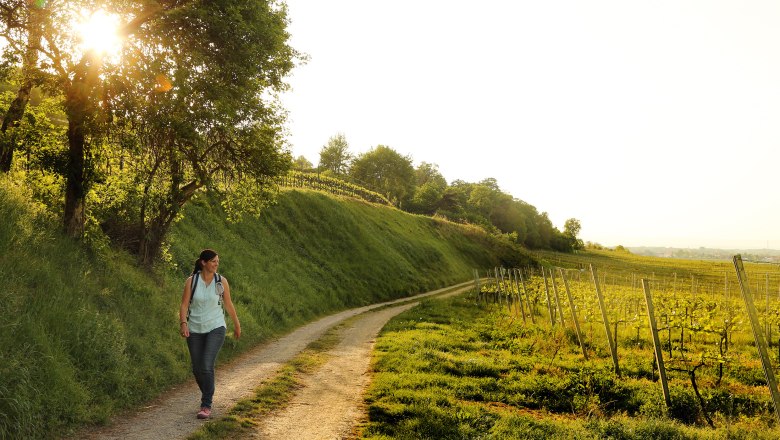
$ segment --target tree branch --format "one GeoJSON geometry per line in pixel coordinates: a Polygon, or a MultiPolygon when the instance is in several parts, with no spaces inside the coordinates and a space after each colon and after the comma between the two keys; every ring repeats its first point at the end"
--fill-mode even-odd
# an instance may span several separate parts
{"type": "Polygon", "coordinates": [[[40,46],[39,49],[40,52],[48,57],[52,62],[52,67],[56,70],[58,74],[65,78],[68,76],[67,70],[63,66],[62,57],[56,45],[51,41],[49,37],[49,33],[46,33],[43,37],[51,51],[44,49],[44,47],[40,46]]]}
{"type": "Polygon", "coordinates": [[[3,20],[8,28],[17,28],[22,27],[22,23],[16,18],[18,9],[20,9],[22,5],[22,2],[16,2],[15,4],[9,5],[4,3],[0,3],[0,8],[2,11],[3,20]]]}
{"type": "Polygon", "coordinates": [[[138,31],[143,24],[153,19],[161,13],[169,12],[188,5],[189,4],[194,3],[194,0],[176,1],[150,3],[133,19],[119,28],[118,33],[121,37],[127,37],[138,31]]]}

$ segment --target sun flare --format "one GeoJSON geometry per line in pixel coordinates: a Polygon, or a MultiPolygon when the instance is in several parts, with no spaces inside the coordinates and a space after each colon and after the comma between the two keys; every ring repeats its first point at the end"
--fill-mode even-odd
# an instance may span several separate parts
{"type": "Polygon", "coordinates": [[[117,15],[107,13],[102,10],[98,10],[91,13],[82,14],[82,19],[78,26],[78,31],[81,38],[81,48],[86,51],[92,50],[102,55],[113,55],[117,53],[121,47],[122,43],[121,39],[118,34],[119,18],[117,15]]]}

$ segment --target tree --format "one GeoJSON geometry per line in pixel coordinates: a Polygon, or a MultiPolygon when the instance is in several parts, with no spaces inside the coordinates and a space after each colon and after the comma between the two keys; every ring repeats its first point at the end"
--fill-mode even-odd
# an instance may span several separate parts
{"type": "Polygon", "coordinates": [[[581,225],[580,221],[575,218],[571,218],[565,221],[564,228],[564,234],[573,238],[575,238],[578,236],[581,229],[581,225]]]}
{"type": "Polygon", "coordinates": [[[501,231],[507,233],[515,232],[516,228],[508,222],[508,211],[512,202],[512,196],[501,191],[495,178],[487,178],[476,184],[472,184],[469,195],[468,204],[472,212],[485,219],[484,221],[497,228],[501,231]]]}
{"type": "Polygon", "coordinates": [[[9,172],[11,168],[18,138],[16,129],[19,125],[28,103],[33,87],[41,83],[42,79],[37,71],[38,53],[42,37],[42,27],[44,19],[44,10],[38,2],[15,0],[0,6],[0,34],[10,49],[3,54],[7,65],[15,64],[21,57],[21,69],[19,69],[19,85],[15,98],[9,105],[3,117],[0,129],[0,172],[9,172]]]}
{"type": "Polygon", "coordinates": [[[513,198],[508,193],[505,196],[501,197],[491,217],[494,225],[500,230],[505,233],[514,234],[518,243],[527,245],[528,233],[528,216],[525,202],[513,198]]]}
{"type": "Polygon", "coordinates": [[[444,190],[447,186],[446,180],[439,170],[438,165],[425,162],[422,162],[415,170],[416,185],[421,186],[429,183],[442,190],[444,190]]]}
{"type": "Polygon", "coordinates": [[[351,163],[354,157],[349,151],[349,146],[344,133],[338,133],[330,138],[325,146],[322,147],[320,154],[319,168],[330,172],[337,176],[343,176],[347,174],[351,163]]]}
{"type": "MultiPolygon", "coordinates": [[[[4,28],[15,30],[2,35],[17,54],[26,53],[23,49],[33,47],[39,56],[27,58],[38,64],[26,70],[20,91],[26,81],[38,76],[46,77],[51,91],[61,95],[68,123],[64,225],[70,236],[80,236],[84,231],[85,197],[97,174],[95,168],[106,131],[114,120],[114,109],[124,100],[138,102],[150,97],[149,88],[129,98],[127,91],[137,92],[141,83],[150,84],[150,75],[161,77],[171,85],[168,103],[152,102],[152,107],[178,111],[178,116],[167,117],[169,135],[173,130],[189,139],[200,138],[203,148],[235,145],[236,133],[256,131],[270,119],[276,128],[282,115],[275,102],[265,102],[260,96],[272,96],[285,88],[282,79],[291,68],[296,53],[287,45],[286,9],[260,1],[218,0],[205,3],[193,0],[131,1],[88,1],[84,0],[35,2],[17,1],[2,5],[0,15],[4,28]],[[126,41],[121,57],[111,60],[96,51],[81,47],[78,34],[72,27],[82,10],[100,9],[118,17],[123,24],[119,29],[126,41]],[[18,13],[35,10],[32,5],[43,5],[36,21],[17,19],[34,15],[18,13]],[[40,32],[40,44],[35,44],[36,32],[40,32]]],[[[240,155],[224,159],[252,162],[252,158],[240,155]]],[[[202,186],[206,180],[201,178],[196,186],[202,186]]]]}
{"type": "Polygon", "coordinates": [[[454,180],[444,191],[439,202],[437,213],[451,220],[460,222],[465,221],[466,212],[466,208],[468,200],[468,184],[461,180],[454,180]]]}
{"type": "Polygon", "coordinates": [[[415,175],[414,168],[410,157],[402,155],[389,147],[383,145],[379,145],[369,151],[358,156],[354,161],[350,170],[350,178],[358,184],[384,195],[397,206],[402,207],[414,193],[415,175]]]}
{"type": "Polygon", "coordinates": [[[437,211],[447,186],[447,182],[438,169],[438,165],[422,162],[415,170],[416,188],[408,206],[409,211],[422,214],[431,215],[437,211]]]}
{"type": "Polygon", "coordinates": [[[408,205],[408,211],[420,214],[433,215],[437,210],[440,202],[444,193],[444,189],[437,185],[431,182],[427,182],[422,185],[415,188],[414,193],[408,205]]]}
{"type": "MultiPolygon", "coordinates": [[[[290,165],[289,153],[284,152],[282,135],[284,115],[278,104],[278,93],[287,88],[283,80],[299,56],[288,44],[286,7],[263,1],[219,0],[203,2],[193,0],[61,1],[35,2],[18,0],[0,5],[1,34],[18,58],[32,45],[38,53],[33,68],[21,69],[25,80],[41,76],[50,92],[61,95],[68,124],[64,221],[66,231],[72,236],[81,236],[84,230],[87,191],[99,182],[122,183],[125,195],[113,199],[104,213],[133,208],[136,214],[119,220],[137,224],[133,238],[142,261],[147,262],[157,253],[168,226],[178,217],[181,207],[202,187],[243,189],[233,194],[250,195],[246,188],[258,188],[261,194],[265,177],[287,171],[290,165]],[[77,33],[71,26],[82,11],[95,8],[118,16],[125,41],[121,56],[113,59],[80,46],[77,33]],[[43,5],[37,28],[18,18],[32,4],[43,5]],[[41,34],[40,44],[34,44],[36,28],[41,34]],[[108,141],[120,143],[110,149],[108,141]],[[112,140],[105,136],[110,129],[112,140]]],[[[126,230],[125,226],[108,230],[126,230]]]]}
{"type": "Polygon", "coordinates": [[[284,148],[283,131],[284,115],[277,102],[263,97],[274,96],[287,87],[283,80],[291,69],[297,54],[288,44],[286,9],[263,2],[247,2],[239,0],[220,0],[211,2],[186,4],[161,16],[138,31],[138,38],[126,44],[127,61],[106,80],[111,96],[109,103],[115,126],[124,128],[124,160],[130,162],[137,172],[131,179],[121,179],[128,193],[125,201],[111,207],[113,211],[128,212],[128,216],[106,215],[102,227],[120,238],[129,237],[128,247],[135,248],[142,264],[150,264],[158,254],[168,229],[179,215],[183,206],[203,187],[224,193],[224,204],[230,215],[241,209],[257,210],[273,183],[266,178],[287,172],[291,164],[290,154],[284,148]],[[150,90],[148,85],[157,82],[157,88],[150,90]]]}
{"type": "Polygon", "coordinates": [[[554,227],[548,216],[548,212],[542,212],[536,219],[536,228],[539,234],[541,243],[539,247],[546,248],[550,248],[554,236],[557,231],[554,227]]]}
{"type": "Polygon", "coordinates": [[[581,229],[581,225],[580,221],[575,218],[571,218],[565,221],[563,235],[568,238],[571,243],[571,247],[575,250],[583,249],[584,245],[581,239],[578,238],[581,229]]]}
{"type": "Polygon", "coordinates": [[[22,76],[16,99],[6,113],[4,121],[8,124],[2,129],[4,137],[0,150],[0,168],[9,170],[15,146],[13,142],[9,143],[8,133],[18,122],[18,118],[23,114],[32,85],[37,83],[44,84],[52,93],[61,95],[64,101],[63,105],[68,122],[67,136],[68,142],[65,176],[66,180],[64,220],[65,230],[72,236],[81,236],[84,224],[84,199],[92,174],[89,168],[92,162],[92,145],[97,143],[97,118],[101,93],[102,74],[111,69],[103,69],[104,61],[98,53],[81,47],[78,32],[72,26],[79,18],[81,11],[98,8],[110,10],[128,18],[128,24],[123,30],[125,35],[130,35],[149,18],[155,14],[175,8],[175,2],[160,3],[92,1],[81,0],[63,1],[27,1],[14,0],[4,3],[0,8],[0,20],[3,31],[2,36],[12,53],[22,58],[22,76]],[[120,6],[128,8],[120,11],[120,6]]]}
{"type": "Polygon", "coordinates": [[[301,155],[293,160],[292,167],[294,170],[303,171],[310,171],[313,169],[313,165],[305,156],[301,155]]]}

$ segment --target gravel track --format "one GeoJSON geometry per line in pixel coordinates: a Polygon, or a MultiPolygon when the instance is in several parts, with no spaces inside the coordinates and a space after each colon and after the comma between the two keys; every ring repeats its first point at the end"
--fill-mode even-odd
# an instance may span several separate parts
{"type": "Polygon", "coordinates": [[[285,408],[263,419],[259,428],[247,438],[288,440],[339,439],[349,438],[355,426],[362,415],[362,396],[370,380],[369,369],[372,350],[376,336],[383,326],[394,316],[419,304],[415,302],[362,315],[340,334],[342,339],[338,345],[327,353],[329,360],[316,371],[303,377],[303,386],[285,408]]]}

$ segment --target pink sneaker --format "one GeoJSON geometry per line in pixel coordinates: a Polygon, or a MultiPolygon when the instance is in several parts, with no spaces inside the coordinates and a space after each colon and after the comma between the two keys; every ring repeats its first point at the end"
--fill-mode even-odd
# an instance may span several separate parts
{"type": "Polygon", "coordinates": [[[211,412],[210,408],[204,407],[203,406],[197,414],[197,418],[200,419],[206,419],[210,418],[211,414],[211,412]]]}

